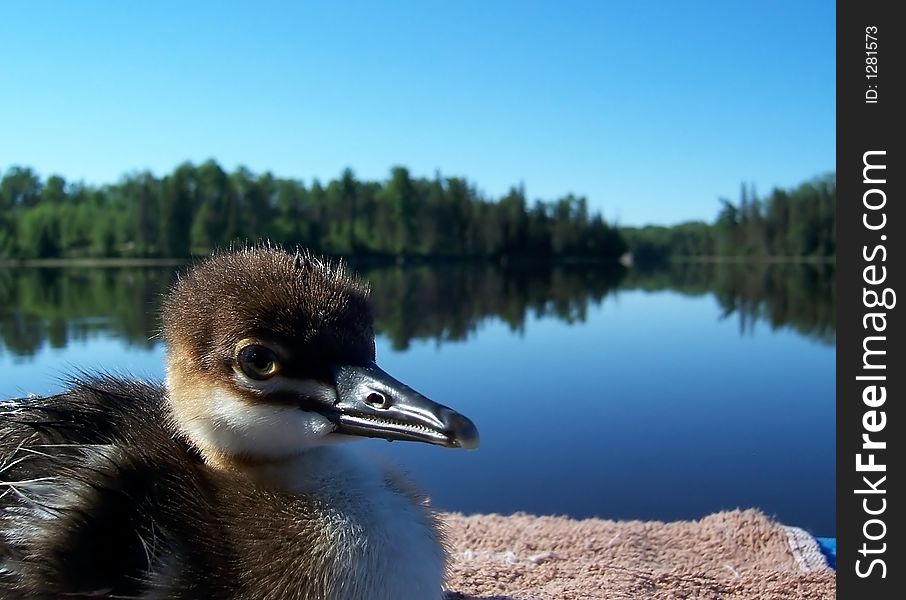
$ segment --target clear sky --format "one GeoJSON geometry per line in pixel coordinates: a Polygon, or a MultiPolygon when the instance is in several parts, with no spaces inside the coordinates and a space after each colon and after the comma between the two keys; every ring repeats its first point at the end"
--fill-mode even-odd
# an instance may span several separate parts
{"type": "Polygon", "coordinates": [[[363,179],[384,179],[392,165],[407,165],[415,175],[432,176],[436,172],[469,177],[484,193],[498,195],[522,181],[530,198],[550,199],[569,192],[583,195],[610,220],[630,225],[713,218],[720,196],[737,199],[741,182],[753,183],[761,194],[835,170],[835,3],[827,1],[578,1],[216,2],[27,1],[5,2],[0,9],[0,170],[18,164],[92,183],[115,182],[124,172],[148,168],[161,176],[182,161],[215,158],[229,170],[240,164],[288,177],[329,179],[349,165],[363,179]]]}

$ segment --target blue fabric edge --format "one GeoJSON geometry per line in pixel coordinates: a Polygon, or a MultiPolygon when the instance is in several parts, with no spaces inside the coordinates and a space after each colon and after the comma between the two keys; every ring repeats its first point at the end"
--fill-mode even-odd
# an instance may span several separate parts
{"type": "Polygon", "coordinates": [[[829,566],[836,571],[836,538],[832,537],[814,537],[820,550],[825,557],[829,566]]]}

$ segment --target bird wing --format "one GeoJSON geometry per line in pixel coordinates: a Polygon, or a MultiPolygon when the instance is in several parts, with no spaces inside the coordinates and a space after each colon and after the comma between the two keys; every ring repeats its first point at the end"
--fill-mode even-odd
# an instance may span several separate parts
{"type": "Polygon", "coordinates": [[[167,508],[178,501],[182,510],[191,510],[205,496],[192,466],[193,456],[185,444],[172,436],[167,426],[163,389],[154,385],[103,378],[75,381],[69,391],[59,395],[0,401],[0,597],[57,598],[63,595],[102,595],[124,597],[143,595],[154,583],[154,574],[168,567],[162,563],[173,558],[169,530],[180,525],[173,522],[177,515],[167,508]]]}

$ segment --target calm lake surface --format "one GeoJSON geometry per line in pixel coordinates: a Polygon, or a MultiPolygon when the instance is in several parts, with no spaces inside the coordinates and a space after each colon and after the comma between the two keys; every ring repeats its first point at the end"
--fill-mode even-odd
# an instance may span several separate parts
{"type": "MultiPolygon", "coordinates": [[[[371,282],[377,311],[377,353],[380,366],[423,393],[470,416],[480,428],[483,446],[476,452],[455,451],[419,444],[366,441],[354,446],[403,465],[443,509],[466,512],[565,514],[577,517],[666,520],[696,518],[721,509],[754,507],[821,536],[835,534],[835,386],[834,267],[830,265],[735,266],[688,265],[660,271],[643,272],[573,266],[539,268],[440,266],[358,268],[371,282]]],[[[0,269],[0,398],[60,391],[62,378],[80,370],[102,370],[161,380],[163,348],[154,338],[157,306],[174,273],[164,269],[24,269],[0,269]]]]}

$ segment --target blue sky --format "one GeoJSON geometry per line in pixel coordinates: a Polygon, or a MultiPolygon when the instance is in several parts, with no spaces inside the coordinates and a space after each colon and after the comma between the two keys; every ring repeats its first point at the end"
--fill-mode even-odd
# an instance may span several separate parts
{"type": "Polygon", "coordinates": [[[148,168],[161,175],[182,161],[214,158],[230,169],[240,164],[288,177],[329,179],[349,165],[361,178],[384,179],[392,165],[406,165],[417,175],[465,175],[487,194],[498,195],[522,181],[530,197],[550,199],[571,191],[584,196],[609,219],[630,225],[713,218],[721,196],[737,199],[741,181],[752,183],[763,193],[833,171],[835,163],[835,3],[826,1],[692,2],[519,1],[307,2],[33,2],[6,2],[0,9],[0,170],[17,163],[93,183],[115,182],[124,172],[148,168]]]}

